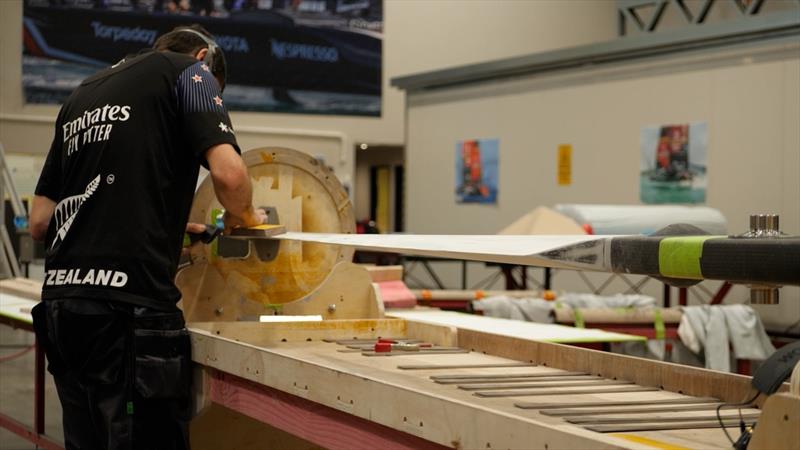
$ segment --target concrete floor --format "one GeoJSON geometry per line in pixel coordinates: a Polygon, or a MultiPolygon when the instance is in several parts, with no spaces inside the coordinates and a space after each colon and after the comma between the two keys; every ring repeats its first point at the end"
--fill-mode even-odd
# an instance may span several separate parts
{"type": "MultiPolygon", "coordinates": [[[[192,428],[192,447],[198,450],[244,449],[322,450],[322,448],[284,432],[260,423],[250,418],[221,407],[211,407],[194,422],[192,428]],[[214,425],[224,422],[229,433],[225,434],[217,432],[214,425]]],[[[32,350],[19,357],[4,362],[3,358],[17,353],[33,345],[33,333],[22,330],[15,330],[5,325],[0,324],[0,411],[18,421],[30,426],[33,422],[33,395],[34,354],[32,350]]],[[[63,446],[63,430],[61,422],[62,412],[52,377],[46,372],[45,405],[46,435],[63,446]]],[[[5,429],[0,429],[0,450],[36,450],[32,443],[5,429]]]]}
{"type": "MultiPolygon", "coordinates": [[[[19,352],[34,344],[33,333],[26,331],[13,329],[5,325],[0,325],[0,411],[29,426],[33,424],[33,413],[34,387],[33,383],[34,363],[34,352],[30,351],[19,357],[5,362],[2,358],[19,352]]],[[[46,376],[45,405],[45,432],[49,437],[58,442],[63,442],[63,434],[61,421],[62,411],[52,379],[48,372],[46,376]]],[[[35,445],[4,429],[0,429],[0,450],[35,450],[35,445]]]]}

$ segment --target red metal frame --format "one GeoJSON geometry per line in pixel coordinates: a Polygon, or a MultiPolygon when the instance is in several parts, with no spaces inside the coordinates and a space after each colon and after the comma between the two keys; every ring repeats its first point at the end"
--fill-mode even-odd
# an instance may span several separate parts
{"type": "MultiPolygon", "coordinates": [[[[593,322],[584,324],[586,328],[601,329],[605,331],[635,335],[644,337],[648,339],[657,339],[655,326],[649,326],[638,323],[599,323],[593,322]]],[[[669,339],[674,339],[678,338],[677,331],[677,324],[665,324],[664,331],[664,338],[669,339]]],[[[575,324],[567,323],[559,323],[557,324],[570,326],[575,324]]]]}
{"type": "MultiPolygon", "coordinates": [[[[725,281],[718,289],[708,304],[714,305],[722,303],[733,286],[730,282],[725,281]]],[[[688,299],[688,292],[687,288],[679,288],[679,306],[686,306],[688,299]]],[[[663,301],[666,308],[671,306],[670,292],[671,290],[669,285],[665,283],[664,287],[663,301]]]]}
{"type": "Polygon", "coordinates": [[[688,289],[683,287],[678,289],[679,293],[679,305],[682,306],[687,306],[688,296],[688,289]]]}
{"type": "Polygon", "coordinates": [[[0,413],[0,427],[6,429],[37,446],[37,448],[41,448],[47,450],[64,450],[63,446],[45,435],[41,433],[37,433],[34,429],[4,414],[0,413]]]}
{"type": "MultiPolygon", "coordinates": [[[[24,424],[4,413],[0,413],[0,428],[6,429],[41,448],[47,450],[65,450],[62,445],[45,435],[44,431],[45,425],[45,395],[44,391],[45,377],[45,358],[44,351],[35,343],[34,386],[34,408],[33,427],[24,424]]],[[[20,321],[4,316],[0,316],[0,324],[4,324],[16,329],[20,329],[33,332],[33,325],[24,321],[20,321]]]]}
{"type": "MultiPolygon", "coordinates": [[[[646,337],[648,339],[657,339],[654,326],[644,326],[640,324],[610,323],[594,323],[584,325],[588,328],[602,329],[606,331],[630,334],[646,337]]],[[[747,375],[751,375],[751,361],[744,359],[736,359],[736,370],[738,374],[747,375]]],[[[665,324],[663,337],[666,339],[678,339],[677,328],[677,324],[665,324]]],[[[667,351],[671,352],[671,344],[667,342],[667,351]]],[[[558,323],[561,325],[574,325],[569,323],[558,323]]]]}
{"type": "Polygon", "coordinates": [[[725,297],[732,287],[732,283],[725,281],[719,288],[710,302],[713,305],[722,303],[725,297]]]}
{"type": "Polygon", "coordinates": [[[424,449],[439,450],[448,448],[435,443],[297,396],[226,373],[214,369],[210,384],[210,397],[211,401],[325,448],[349,450],[395,449],[399,450],[424,449]]]}
{"type": "Polygon", "coordinates": [[[603,351],[610,352],[610,343],[606,342],[592,342],[590,343],[564,343],[565,345],[569,345],[577,347],[585,348],[599,351],[603,351]]]}
{"type": "Polygon", "coordinates": [[[472,300],[448,300],[428,299],[418,299],[417,301],[419,305],[433,307],[451,311],[457,311],[469,313],[474,312],[472,308],[472,300]]]}

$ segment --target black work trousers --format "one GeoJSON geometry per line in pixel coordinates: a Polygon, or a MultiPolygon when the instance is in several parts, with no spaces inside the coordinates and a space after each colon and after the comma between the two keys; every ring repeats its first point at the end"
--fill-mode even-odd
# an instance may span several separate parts
{"type": "Polygon", "coordinates": [[[190,342],[181,311],[163,312],[116,302],[85,299],[65,299],[43,301],[33,309],[34,325],[38,341],[44,348],[63,409],[64,438],[67,449],[96,450],[168,450],[189,448],[188,425],[191,418],[190,384],[191,378],[190,342]]]}

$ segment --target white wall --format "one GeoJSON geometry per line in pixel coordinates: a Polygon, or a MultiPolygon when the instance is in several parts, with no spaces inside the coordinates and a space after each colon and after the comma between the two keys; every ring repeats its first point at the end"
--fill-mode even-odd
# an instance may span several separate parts
{"type": "MultiPolygon", "coordinates": [[[[509,82],[494,82],[409,96],[406,160],[407,188],[407,230],[417,233],[494,233],[536,206],[560,203],[639,203],[639,133],[643,126],[700,121],[709,123],[707,205],[722,210],[733,233],[746,231],[749,213],[779,212],[784,232],[800,235],[800,40],[793,43],[695,54],[609,68],[531,77],[509,82]],[[498,205],[455,204],[455,142],[472,138],[500,138],[498,205]],[[557,186],[557,146],[566,142],[573,145],[572,186],[557,186]]],[[[800,289],[785,288],[783,294],[786,299],[773,319],[781,321],[800,320],[800,289]]],[[[558,274],[556,287],[586,290],[574,277],[558,274]]],[[[740,302],[747,294],[743,289],[733,290],[731,298],[740,302]]],[[[616,283],[610,292],[627,290],[626,284],[616,283]]],[[[660,289],[652,282],[652,294],[660,297],[660,289]]],[[[473,270],[473,281],[482,274],[473,270]]]]}
{"type": "MultiPolygon", "coordinates": [[[[353,143],[366,142],[374,144],[400,145],[404,144],[404,93],[389,86],[389,80],[398,75],[484,60],[613,38],[615,30],[614,2],[610,0],[541,1],[489,0],[460,1],[456,0],[386,0],[385,6],[383,115],[379,118],[253,113],[232,113],[240,144],[244,150],[262,146],[286,146],[324,157],[344,182],[353,185],[354,162],[353,143]],[[306,131],[320,132],[321,136],[311,137],[306,131]]],[[[0,2],[0,140],[9,152],[45,153],[52,138],[52,123],[57,113],[57,106],[24,105],[21,86],[22,1],[4,0],[0,2]]]]}
{"type": "Polygon", "coordinates": [[[660,63],[549,76],[504,83],[486,83],[479,86],[415,95],[409,99],[407,159],[408,178],[414,182],[408,187],[408,228],[417,233],[435,232],[445,228],[458,233],[493,233],[536,206],[560,203],[639,203],[639,139],[642,126],[703,121],[709,126],[709,184],[706,204],[721,210],[729,220],[730,230],[746,230],[748,213],[759,211],[782,212],[782,226],[786,231],[800,232],[800,137],[798,109],[800,51],[797,45],[762,54],[734,55],[715,61],[711,55],[699,55],[691,61],[664,60],[660,63]],[[466,138],[500,138],[500,172],[499,203],[495,206],[459,205],[454,202],[455,143],[466,138]],[[556,185],[556,155],[558,144],[573,144],[573,185],[556,185]],[[465,220],[478,214],[483,218],[478,222],[465,220]]]}
{"type": "Polygon", "coordinates": [[[616,37],[616,5],[614,0],[538,0],[534,1],[503,0],[388,0],[386,4],[386,31],[389,38],[386,51],[393,63],[388,67],[394,74],[403,75],[460,65],[609,40],[616,37]]]}

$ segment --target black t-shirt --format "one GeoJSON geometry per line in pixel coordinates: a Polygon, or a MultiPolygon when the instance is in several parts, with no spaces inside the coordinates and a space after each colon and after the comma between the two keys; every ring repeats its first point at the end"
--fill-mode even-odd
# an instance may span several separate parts
{"type": "Polygon", "coordinates": [[[57,118],[55,136],[36,189],[36,194],[47,197],[57,203],[46,237],[47,251],[42,299],[71,298],[91,298],[121,301],[159,309],[173,309],[181,296],[173,281],[175,276],[200,164],[205,164],[205,152],[214,145],[228,143],[239,151],[217,83],[206,65],[190,56],[176,53],[151,51],[129,58],[86,79],[67,99],[57,118]]]}

